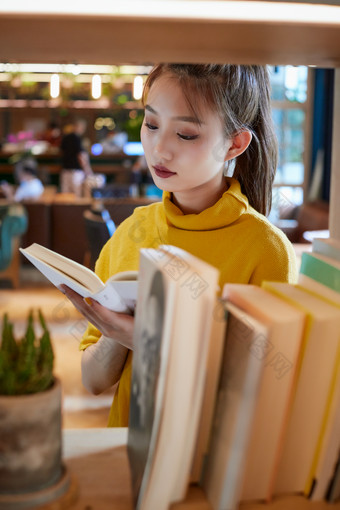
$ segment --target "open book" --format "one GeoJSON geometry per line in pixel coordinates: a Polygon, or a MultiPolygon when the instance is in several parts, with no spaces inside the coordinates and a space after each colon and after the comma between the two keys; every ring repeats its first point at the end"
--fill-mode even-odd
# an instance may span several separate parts
{"type": "Polygon", "coordinates": [[[109,309],[118,312],[128,313],[134,310],[137,297],[137,279],[138,271],[133,271],[121,272],[111,277],[104,283],[93,271],[78,263],[72,260],[36,243],[34,243],[25,249],[20,248],[21,253],[49,280],[58,287],[63,283],[79,294],[84,297],[90,297],[109,309]]]}

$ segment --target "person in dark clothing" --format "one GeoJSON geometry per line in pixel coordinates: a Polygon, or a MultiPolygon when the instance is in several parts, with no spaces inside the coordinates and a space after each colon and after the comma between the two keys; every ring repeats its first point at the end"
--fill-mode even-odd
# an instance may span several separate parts
{"type": "Polygon", "coordinates": [[[62,161],[62,167],[60,183],[61,191],[67,193],[73,193],[77,196],[82,196],[83,192],[83,184],[86,177],[93,174],[88,155],[83,146],[82,141],[82,135],[84,134],[86,127],[86,122],[79,118],[74,124],[66,126],[61,143],[62,161]]]}

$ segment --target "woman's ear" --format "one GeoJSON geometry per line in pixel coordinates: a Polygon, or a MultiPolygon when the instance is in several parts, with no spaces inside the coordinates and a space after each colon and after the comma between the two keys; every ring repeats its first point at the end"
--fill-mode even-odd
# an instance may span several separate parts
{"type": "Polygon", "coordinates": [[[251,142],[252,138],[252,133],[247,130],[243,130],[236,134],[231,140],[231,145],[225,157],[225,161],[235,158],[244,152],[247,148],[251,142]]]}

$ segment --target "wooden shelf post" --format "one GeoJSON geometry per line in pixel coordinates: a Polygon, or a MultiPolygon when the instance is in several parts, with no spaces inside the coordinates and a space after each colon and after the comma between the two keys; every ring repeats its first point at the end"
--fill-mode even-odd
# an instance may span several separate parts
{"type": "Polygon", "coordinates": [[[340,240],[340,67],[335,72],[334,101],[334,108],[332,146],[332,168],[330,194],[330,214],[329,223],[330,237],[340,240]]]}

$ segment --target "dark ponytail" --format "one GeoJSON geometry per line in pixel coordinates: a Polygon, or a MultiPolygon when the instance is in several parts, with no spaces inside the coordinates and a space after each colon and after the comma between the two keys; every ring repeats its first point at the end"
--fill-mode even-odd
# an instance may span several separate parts
{"type": "Polygon", "coordinates": [[[278,148],[277,141],[272,120],[270,98],[270,86],[268,73],[266,68],[257,66],[245,66],[245,74],[252,74],[259,90],[258,97],[255,97],[250,107],[253,111],[247,112],[248,118],[244,124],[252,132],[252,140],[247,150],[236,159],[236,164],[234,173],[234,177],[240,182],[243,193],[247,196],[250,204],[258,211],[266,215],[270,212],[272,200],[272,187],[276,171],[278,156],[278,148]]]}

